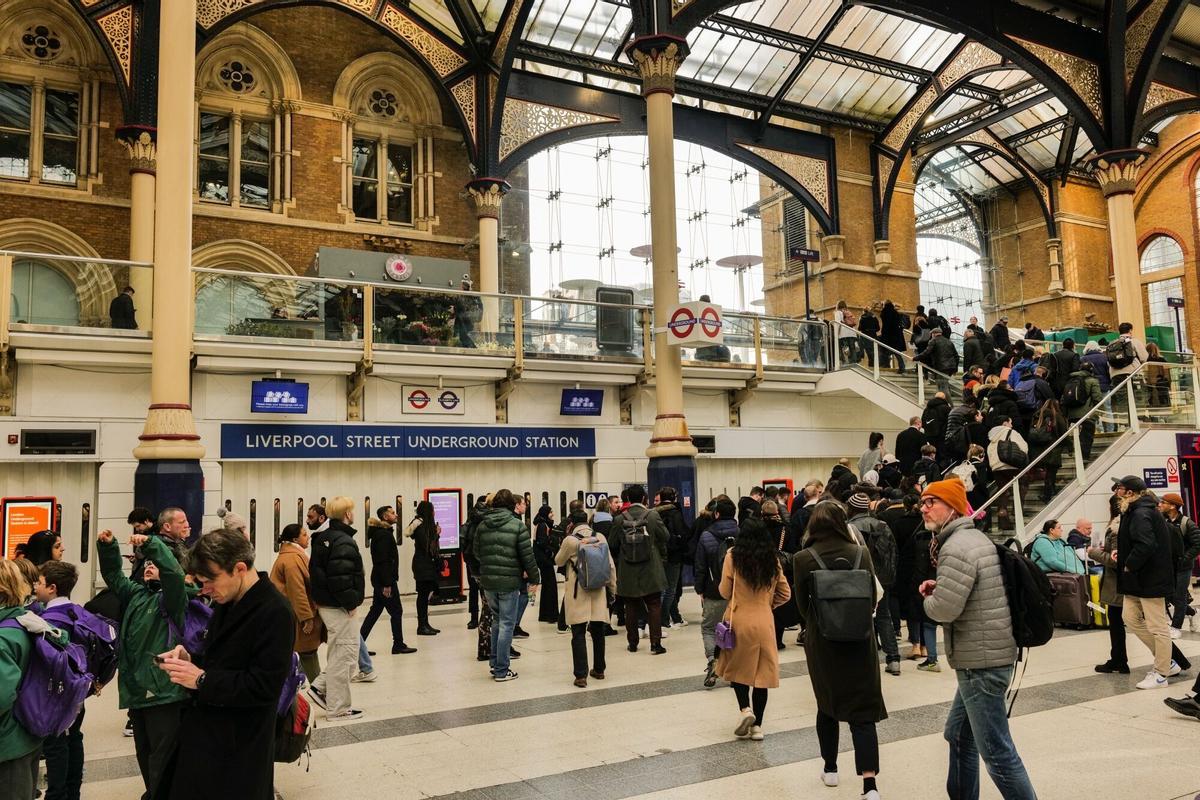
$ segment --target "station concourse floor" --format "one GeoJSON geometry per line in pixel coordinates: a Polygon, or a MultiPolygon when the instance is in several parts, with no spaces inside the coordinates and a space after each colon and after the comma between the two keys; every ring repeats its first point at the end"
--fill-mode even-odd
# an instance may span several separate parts
{"type": "MultiPolygon", "coordinates": [[[[443,632],[436,637],[416,636],[412,598],[404,598],[406,639],[419,653],[390,656],[390,630],[385,616],[370,636],[378,680],[353,686],[353,703],[366,714],[353,723],[327,724],[318,708],[311,766],[276,765],[275,787],[285,800],[403,800],[431,797],[459,800],[610,800],[633,798],[704,800],[790,797],[859,798],[861,789],[845,724],[841,732],[840,788],[824,789],[814,727],[816,708],[801,649],[790,631],[781,655],[781,686],[770,693],[762,742],[735,740],[736,700],[727,685],[703,689],[698,598],[689,592],[681,606],[689,625],[670,629],[665,655],[651,656],[647,642],[635,653],[626,652],[624,635],[607,637],[607,679],[573,687],[569,637],[536,620],[536,604],[522,622],[532,637],[515,642],[523,656],[512,664],[520,679],[497,685],[475,656],[476,631],[467,631],[467,604],[434,607],[431,622],[443,632]]],[[[1132,675],[1099,675],[1092,668],[1108,657],[1108,631],[1057,631],[1054,640],[1032,652],[1012,720],[1015,741],[1041,799],[1192,800],[1200,794],[1200,722],[1174,714],[1161,701],[1189,690],[1200,667],[1200,635],[1185,632],[1178,646],[1197,664],[1163,691],[1133,688],[1150,667],[1151,655],[1133,635],[1128,638],[1132,675]]],[[[949,749],[940,734],[957,680],[943,657],[941,674],[918,672],[913,661],[904,661],[901,677],[881,676],[890,718],[880,724],[882,798],[942,798],[949,749]]],[[[126,715],[118,710],[115,685],[89,703],[84,725],[86,766],[82,796],[87,800],[131,800],[142,792],[131,740],[121,735],[126,715]]],[[[237,798],[236,788],[222,784],[220,764],[213,764],[213,797],[237,798]]],[[[982,798],[1001,797],[981,768],[982,798]]]]}

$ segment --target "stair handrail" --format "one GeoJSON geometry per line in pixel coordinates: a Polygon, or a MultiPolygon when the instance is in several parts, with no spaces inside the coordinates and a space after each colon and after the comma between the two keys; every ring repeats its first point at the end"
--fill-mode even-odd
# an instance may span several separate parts
{"type": "Polygon", "coordinates": [[[834,320],[829,320],[832,330],[831,342],[835,359],[831,362],[834,366],[831,371],[836,371],[841,368],[838,328],[843,328],[854,333],[855,337],[870,340],[876,351],[873,370],[875,381],[880,380],[878,351],[882,350],[913,361],[919,377],[917,388],[919,404],[924,405],[924,382],[920,378],[922,372],[927,372],[952,382],[956,380],[954,376],[943,373],[916,360],[915,356],[896,350],[878,339],[862,332],[853,327],[834,320]]]}

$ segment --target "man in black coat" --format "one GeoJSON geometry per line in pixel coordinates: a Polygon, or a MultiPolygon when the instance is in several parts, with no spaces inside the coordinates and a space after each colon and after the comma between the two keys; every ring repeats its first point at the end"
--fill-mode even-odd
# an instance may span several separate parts
{"type": "Polygon", "coordinates": [[[393,528],[398,518],[392,506],[382,506],[377,511],[377,518],[368,521],[368,538],[372,560],[371,582],[373,590],[372,604],[362,624],[360,635],[365,641],[384,610],[388,611],[392,632],[392,654],[406,654],[415,653],[416,649],[406,645],[403,638],[402,623],[403,610],[398,591],[399,563],[398,547],[393,528]]]}
{"type": "Polygon", "coordinates": [[[1054,362],[1053,368],[1049,372],[1049,382],[1054,390],[1055,396],[1061,398],[1062,394],[1070,375],[1080,369],[1081,360],[1075,349],[1075,341],[1071,338],[1067,338],[1062,343],[1062,348],[1050,355],[1054,362]]]}
{"type": "Polygon", "coordinates": [[[922,426],[929,443],[940,449],[946,430],[946,423],[951,410],[951,406],[943,392],[939,392],[929,400],[921,417],[922,426]]]}
{"type": "Polygon", "coordinates": [[[120,294],[113,298],[110,303],[109,314],[112,328],[134,330],[138,329],[136,318],[136,311],[133,301],[134,289],[127,285],[120,294]]]}
{"type": "Polygon", "coordinates": [[[968,372],[975,366],[986,368],[988,364],[988,354],[981,339],[975,330],[968,328],[964,335],[962,360],[964,372],[968,372]]]}
{"type": "Polygon", "coordinates": [[[276,717],[285,681],[292,670],[295,627],[292,608],[264,573],[254,571],[254,548],[241,532],[220,530],[202,536],[191,554],[190,565],[202,586],[202,593],[217,603],[208,630],[204,654],[189,655],[181,645],[164,655],[160,666],[174,682],[194,693],[182,712],[176,751],[156,796],[173,800],[209,800],[216,780],[227,788],[226,794],[246,800],[272,800],[276,717]]]}
{"type": "Polygon", "coordinates": [[[1168,525],[1141,477],[1130,475],[1117,480],[1122,511],[1116,549],[1119,592],[1124,595],[1123,619],[1128,629],[1140,639],[1154,655],[1154,667],[1136,687],[1145,689],[1165,687],[1168,677],[1177,674],[1188,667],[1172,659],[1172,645],[1164,600],[1173,593],[1175,572],[1168,525]]]}
{"type": "Polygon", "coordinates": [[[991,329],[990,334],[993,347],[1000,350],[1006,351],[1012,346],[1008,326],[1008,316],[1002,316],[991,329]]]}
{"type": "Polygon", "coordinates": [[[898,460],[901,471],[906,475],[910,473],[913,466],[920,457],[921,447],[930,441],[923,430],[921,417],[913,416],[909,421],[909,427],[899,433],[896,438],[895,449],[895,455],[898,460]]]}
{"type": "Polygon", "coordinates": [[[750,491],[749,495],[739,499],[738,504],[738,521],[739,525],[744,523],[748,518],[761,516],[760,511],[761,504],[765,494],[765,490],[759,486],[755,486],[750,491]]]}
{"type": "Polygon", "coordinates": [[[352,619],[364,599],[365,582],[361,555],[354,537],[356,532],[353,528],[354,502],[349,497],[339,496],[330,499],[325,507],[328,518],[328,528],[312,536],[310,571],[312,596],[327,631],[327,666],[310,687],[310,695],[317,704],[326,709],[329,720],[350,720],[360,718],[363,712],[351,706],[350,683],[358,662],[359,632],[352,619]]]}

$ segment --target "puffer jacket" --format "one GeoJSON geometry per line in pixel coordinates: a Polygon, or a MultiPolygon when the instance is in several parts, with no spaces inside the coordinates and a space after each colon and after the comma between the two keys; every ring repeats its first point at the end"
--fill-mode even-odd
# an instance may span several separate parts
{"type": "Polygon", "coordinates": [[[540,572],[534,556],[530,532],[519,518],[509,509],[497,508],[486,511],[475,532],[474,539],[475,555],[480,565],[479,584],[485,590],[501,592],[519,591],[526,583],[540,584],[540,572]]]}
{"type": "Polygon", "coordinates": [[[319,606],[351,611],[363,603],[365,591],[365,579],[361,554],[354,538],[356,531],[339,520],[330,520],[327,529],[314,535],[311,545],[310,574],[313,600],[319,606]]]}
{"type": "Polygon", "coordinates": [[[372,587],[376,589],[388,588],[399,581],[399,557],[397,544],[392,527],[372,517],[368,522],[368,538],[372,561],[371,580],[372,587]]]}
{"type": "Polygon", "coordinates": [[[924,610],[928,618],[944,625],[945,649],[950,666],[955,669],[979,669],[1008,666],[1016,662],[1017,650],[1012,631],[1012,622],[998,553],[989,538],[975,528],[971,517],[960,517],[949,522],[936,536],[938,544],[937,583],[933,594],[924,600],[924,610]]]}
{"type": "Polygon", "coordinates": [[[737,523],[731,519],[717,519],[710,524],[701,535],[696,551],[694,566],[694,589],[706,599],[718,600],[723,599],[719,591],[723,563],[722,544],[729,538],[736,538],[739,531],[737,523]]]}
{"type": "Polygon", "coordinates": [[[866,541],[877,578],[885,589],[890,589],[894,584],[897,559],[897,547],[894,535],[886,522],[865,512],[848,519],[849,524],[856,528],[866,541]]]}
{"type": "Polygon", "coordinates": [[[1165,519],[1151,496],[1143,495],[1132,502],[1122,515],[1117,539],[1118,589],[1122,594],[1142,598],[1164,598],[1174,595],[1175,571],[1171,548],[1170,533],[1165,519]]]}

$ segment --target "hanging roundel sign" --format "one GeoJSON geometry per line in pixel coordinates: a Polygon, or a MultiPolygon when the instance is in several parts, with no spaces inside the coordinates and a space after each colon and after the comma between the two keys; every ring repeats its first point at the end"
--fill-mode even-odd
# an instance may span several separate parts
{"type": "Polygon", "coordinates": [[[408,258],[402,255],[394,255],[389,257],[385,263],[384,272],[386,277],[392,280],[400,282],[408,280],[413,273],[413,268],[411,263],[408,258]]]}

